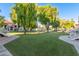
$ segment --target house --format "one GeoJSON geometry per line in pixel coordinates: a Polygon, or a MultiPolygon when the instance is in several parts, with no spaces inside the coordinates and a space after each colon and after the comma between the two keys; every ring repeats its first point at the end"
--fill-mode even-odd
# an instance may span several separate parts
{"type": "Polygon", "coordinates": [[[16,25],[10,20],[4,20],[4,28],[9,31],[12,31],[16,29],[16,25]]]}

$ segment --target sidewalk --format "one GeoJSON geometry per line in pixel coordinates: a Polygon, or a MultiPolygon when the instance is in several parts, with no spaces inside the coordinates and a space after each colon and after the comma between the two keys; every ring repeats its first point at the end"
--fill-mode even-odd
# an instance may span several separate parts
{"type": "Polygon", "coordinates": [[[16,39],[17,38],[19,37],[17,36],[12,36],[8,37],[0,37],[0,45],[3,45],[16,39]]]}
{"type": "Polygon", "coordinates": [[[71,44],[75,47],[78,53],[79,53],[79,40],[73,40],[69,38],[68,39],[68,35],[63,35],[65,36],[60,36],[59,39],[71,44]]]}
{"type": "Polygon", "coordinates": [[[12,56],[12,55],[4,46],[0,45],[0,56],[12,56]]]}
{"type": "Polygon", "coordinates": [[[11,36],[9,37],[0,37],[0,56],[12,56],[12,55],[3,45],[12,41],[16,39],[17,38],[19,37],[17,36],[11,36]]]}

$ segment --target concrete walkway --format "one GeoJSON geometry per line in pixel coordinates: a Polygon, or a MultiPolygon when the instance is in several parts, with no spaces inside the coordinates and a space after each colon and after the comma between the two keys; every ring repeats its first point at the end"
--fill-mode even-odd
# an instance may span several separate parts
{"type": "Polygon", "coordinates": [[[19,37],[17,36],[11,36],[9,37],[0,37],[0,56],[12,56],[12,55],[3,45],[12,41],[16,39],[17,38],[19,37]]]}
{"type": "Polygon", "coordinates": [[[69,43],[73,45],[76,49],[79,54],[79,40],[72,40],[71,37],[70,39],[68,35],[63,35],[65,36],[60,36],[59,39],[69,43]]]}
{"type": "Polygon", "coordinates": [[[16,39],[17,38],[19,37],[17,36],[12,36],[8,37],[1,37],[0,40],[0,45],[3,45],[12,41],[16,39]]]}
{"type": "Polygon", "coordinates": [[[0,56],[12,56],[12,55],[4,46],[0,45],[0,56]]]}

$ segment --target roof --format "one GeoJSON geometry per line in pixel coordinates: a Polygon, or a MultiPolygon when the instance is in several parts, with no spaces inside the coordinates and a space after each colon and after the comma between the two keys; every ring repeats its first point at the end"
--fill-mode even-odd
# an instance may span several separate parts
{"type": "Polygon", "coordinates": [[[76,24],[76,26],[79,26],[79,24],[76,24]]]}
{"type": "Polygon", "coordinates": [[[4,24],[12,24],[14,23],[10,20],[4,20],[4,24]]]}

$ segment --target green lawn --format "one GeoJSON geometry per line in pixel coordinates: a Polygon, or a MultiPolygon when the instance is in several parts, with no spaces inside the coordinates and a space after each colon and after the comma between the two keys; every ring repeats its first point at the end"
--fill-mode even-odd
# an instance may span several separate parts
{"type": "Polygon", "coordinates": [[[53,32],[49,33],[44,33],[38,34],[34,34],[20,35],[20,38],[17,39],[12,42],[8,43],[9,44],[4,45],[13,55],[24,56],[69,56],[78,55],[74,47],[71,45],[65,42],[58,39],[58,38],[60,35],[64,35],[66,33],[62,33],[53,32]]]}

